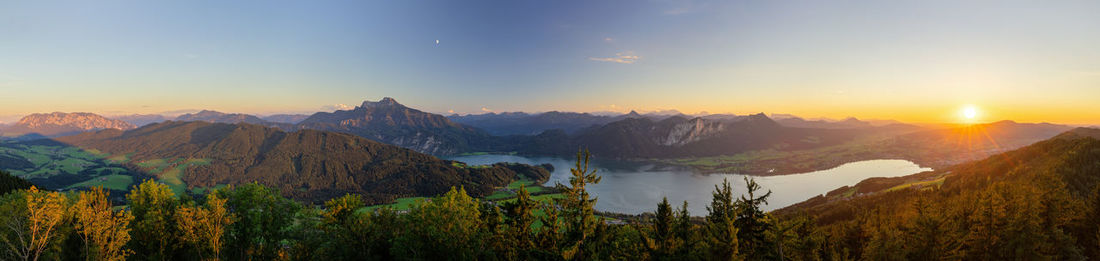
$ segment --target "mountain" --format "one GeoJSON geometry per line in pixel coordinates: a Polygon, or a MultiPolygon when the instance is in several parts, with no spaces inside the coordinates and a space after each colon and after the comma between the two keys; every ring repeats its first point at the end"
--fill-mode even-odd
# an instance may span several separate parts
{"type": "Polygon", "coordinates": [[[520,112],[490,113],[478,115],[467,115],[463,116],[453,115],[447,118],[453,121],[482,129],[493,135],[503,136],[508,135],[534,135],[550,129],[561,129],[568,133],[573,133],[581,129],[596,125],[603,125],[621,119],[616,116],[600,116],[587,113],[565,112],[552,111],[543,113],[531,114],[520,112]]]}
{"type": "Polygon", "coordinates": [[[111,118],[124,121],[140,127],[148,124],[161,122],[169,120],[169,118],[162,115],[156,114],[133,114],[129,115],[123,115],[111,117],[111,118]]]}
{"type": "Polygon", "coordinates": [[[1094,127],[1079,127],[1058,135],[1054,138],[1061,139],[1075,139],[1089,137],[1100,140],[1100,128],[1094,127]]]}
{"type": "Polygon", "coordinates": [[[3,130],[4,136],[40,136],[51,137],[69,135],[87,131],[107,129],[115,129],[126,130],[136,128],[133,124],[124,121],[109,119],[105,117],[91,113],[85,113],[81,112],[73,113],[54,112],[47,114],[33,114],[25,116],[19,121],[3,130]]]}
{"type": "Polygon", "coordinates": [[[206,110],[199,111],[201,112],[184,114],[179,116],[174,119],[176,121],[202,121],[214,123],[239,123],[262,124],[267,124],[268,122],[256,116],[245,114],[239,114],[237,113],[229,114],[216,111],[206,110]]]}
{"type": "Polygon", "coordinates": [[[1019,123],[1012,121],[1000,121],[992,123],[960,126],[952,128],[936,129],[919,131],[897,136],[887,140],[878,146],[892,149],[896,153],[922,165],[939,167],[948,166],[968,161],[982,159],[995,154],[1015,149],[1048,139],[1073,128],[1069,126],[1046,123],[1019,123]]]}
{"type": "Polygon", "coordinates": [[[644,158],[668,158],[731,155],[743,152],[768,149],[787,150],[805,149],[838,144],[852,139],[863,132],[847,130],[812,129],[784,127],[761,113],[731,120],[710,120],[699,117],[689,119],[682,116],[674,116],[657,121],[647,117],[629,117],[600,126],[594,126],[579,131],[573,135],[557,132],[545,132],[532,138],[538,141],[516,142],[527,146],[516,150],[522,153],[531,154],[553,154],[566,155],[578,147],[591,149],[594,154],[602,157],[631,159],[644,158]],[[553,144],[557,145],[539,147],[553,144]]]}
{"type": "Polygon", "coordinates": [[[848,129],[865,128],[874,127],[871,123],[859,120],[855,118],[850,118],[840,121],[813,120],[813,121],[806,120],[798,117],[790,117],[777,120],[779,124],[790,127],[807,128],[838,129],[848,129]]]}
{"type": "Polygon", "coordinates": [[[129,168],[141,170],[162,180],[178,180],[190,188],[208,188],[223,184],[240,184],[254,181],[280,189],[288,196],[313,202],[318,202],[347,193],[361,194],[372,203],[385,203],[396,197],[435,195],[445,192],[453,186],[463,186],[474,195],[487,195],[517,178],[517,172],[537,180],[546,180],[550,172],[525,165],[501,164],[485,167],[471,167],[402,148],[343,133],[309,130],[289,132],[259,125],[169,121],[150,125],[129,131],[108,130],[58,138],[56,141],[83,149],[109,155],[124,155],[129,168]],[[173,169],[183,169],[177,172],[163,171],[173,169]]]}
{"type": "Polygon", "coordinates": [[[295,114],[277,114],[275,115],[270,115],[261,118],[264,120],[270,122],[296,124],[309,117],[311,115],[295,114]]]}
{"type": "Polygon", "coordinates": [[[312,129],[348,133],[434,155],[445,155],[471,151],[489,151],[491,146],[497,145],[496,139],[488,133],[473,127],[454,122],[443,116],[425,112],[404,106],[391,98],[387,97],[377,102],[366,101],[352,110],[340,110],[333,112],[319,112],[301,121],[296,127],[300,129],[312,129]]]}

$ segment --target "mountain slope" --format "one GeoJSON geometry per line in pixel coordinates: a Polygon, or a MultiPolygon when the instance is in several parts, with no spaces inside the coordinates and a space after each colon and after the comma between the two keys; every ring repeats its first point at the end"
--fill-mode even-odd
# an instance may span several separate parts
{"type": "MultiPolygon", "coordinates": [[[[118,155],[128,155],[132,167],[138,168],[149,162],[174,162],[169,168],[199,162],[183,169],[182,180],[188,187],[212,187],[219,184],[237,184],[255,181],[266,185],[280,188],[288,196],[311,201],[319,201],[349,193],[363,194],[371,203],[382,203],[401,196],[435,195],[445,192],[452,186],[463,186],[474,195],[485,195],[517,178],[514,166],[498,165],[483,168],[467,167],[410,150],[369,140],[349,134],[311,130],[288,132],[273,128],[249,124],[227,124],[200,122],[164,122],[129,131],[109,130],[60,138],[58,141],[85,149],[118,155]]],[[[539,179],[547,179],[548,173],[525,173],[539,179]]]]}
{"type": "Polygon", "coordinates": [[[494,135],[534,135],[547,130],[560,129],[568,133],[573,133],[581,129],[596,125],[603,125],[623,118],[615,116],[603,116],[581,113],[552,111],[543,113],[529,114],[521,112],[505,113],[492,113],[477,115],[469,115],[461,116],[457,115],[447,116],[450,120],[482,129],[494,135]]]}
{"type": "Polygon", "coordinates": [[[169,120],[169,118],[162,115],[156,114],[133,114],[129,115],[123,115],[111,117],[114,119],[121,120],[132,124],[139,127],[153,123],[163,122],[169,120]]]}
{"type": "Polygon", "coordinates": [[[362,105],[350,110],[341,110],[330,113],[326,112],[319,112],[302,121],[296,127],[300,129],[312,129],[348,133],[434,155],[445,155],[477,150],[496,144],[496,139],[487,133],[478,129],[451,121],[443,116],[429,113],[407,107],[391,98],[387,97],[377,102],[365,101],[362,105]]]}
{"type": "Polygon", "coordinates": [[[867,179],[852,187],[844,187],[795,205],[772,212],[779,219],[806,217],[815,222],[825,237],[833,238],[835,251],[849,252],[850,256],[858,258],[883,253],[909,253],[925,256],[920,260],[951,255],[964,260],[1080,260],[1100,257],[1100,238],[1096,237],[1100,230],[1096,220],[1100,212],[1100,140],[1093,138],[1100,130],[1092,129],[1075,129],[1050,139],[981,160],[903,177],[867,179]]]}
{"type": "Polygon", "coordinates": [[[271,122],[292,124],[296,124],[309,117],[311,115],[295,114],[274,114],[276,115],[271,115],[260,118],[262,119],[271,122]]]}
{"type": "Polygon", "coordinates": [[[119,129],[123,130],[132,129],[136,127],[132,124],[123,121],[110,119],[102,116],[91,113],[72,113],[55,112],[47,114],[32,114],[24,117],[18,122],[4,129],[3,132],[5,136],[34,135],[48,136],[46,137],[69,135],[81,132],[87,131],[107,129],[119,129]]]}
{"type": "MultiPolygon", "coordinates": [[[[1076,195],[1085,195],[1100,183],[1100,141],[1096,138],[1100,133],[1100,129],[1084,128],[1076,128],[1035,144],[992,156],[979,160],[922,173],[892,178],[870,178],[850,187],[842,187],[821,197],[815,198],[777,211],[781,213],[791,213],[799,211],[808,211],[812,213],[829,213],[836,214],[841,205],[852,205],[841,201],[852,200],[852,196],[868,198],[860,200],[871,201],[877,197],[885,197],[891,192],[900,193],[904,191],[917,192],[937,187],[941,188],[937,193],[959,194],[963,191],[987,187],[996,182],[1029,182],[1035,177],[1054,178],[1076,195]],[[943,185],[921,186],[906,186],[910,184],[937,180],[943,185]],[[849,190],[854,191],[851,195],[842,195],[849,190]]],[[[843,215],[853,215],[851,211],[843,215]]]]}
{"type": "Polygon", "coordinates": [[[201,112],[185,114],[179,116],[174,119],[176,121],[202,121],[214,123],[236,123],[263,124],[269,123],[256,116],[245,114],[241,114],[237,113],[229,114],[216,111],[206,110],[202,110],[201,112]]]}
{"type": "Polygon", "coordinates": [[[573,135],[556,134],[552,132],[546,132],[532,138],[539,141],[518,144],[534,144],[516,150],[522,153],[537,154],[563,154],[580,147],[588,148],[601,157],[618,158],[660,158],[699,157],[723,155],[731,155],[743,152],[768,149],[791,150],[813,148],[837,144],[853,139],[865,131],[797,128],[783,127],[762,114],[757,114],[733,119],[719,120],[710,120],[698,117],[689,119],[682,116],[673,116],[657,121],[647,117],[631,117],[599,126],[590,127],[579,131],[573,135]],[[569,144],[567,146],[538,147],[547,144],[569,144]]]}

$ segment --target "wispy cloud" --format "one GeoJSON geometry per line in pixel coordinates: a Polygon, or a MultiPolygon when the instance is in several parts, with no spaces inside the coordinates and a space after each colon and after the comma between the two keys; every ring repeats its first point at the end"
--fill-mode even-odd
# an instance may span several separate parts
{"type": "Polygon", "coordinates": [[[610,37],[605,37],[603,40],[608,43],[614,42],[614,39],[610,37]]]}
{"type": "Polygon", "coordinates": [[[327,111],[346,110],[350,110],[354,108],[355,107],[344,104],[335,104],[333,105],[326,105],[321,107],[322,112],[323,111],[327,111]]]}
{"type": "Polygon", "coordinates": [[[485,107],[482,107],[481,110],[483,112],[487,112],[485,113],[492,112],[492,110],[485,107]]]}
{"type": "Polygon", "coordinates": [[[589,57],[588,59],[593,61],[606,62],[611,62],[623,64],[633,64],[642,57],[636,55],[631,51],[626,52],[622,52],[618,53],[613,57],[589,57]]]}

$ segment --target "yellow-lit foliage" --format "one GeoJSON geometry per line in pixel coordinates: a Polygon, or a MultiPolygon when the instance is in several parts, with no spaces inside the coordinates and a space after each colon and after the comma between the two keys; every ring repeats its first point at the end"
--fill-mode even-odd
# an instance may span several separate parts
{"type": "Polygon", "coordinates": [[[176,213],[176,218],[177,226],[181,234],[181,241],[196,248],[204,260],[220,260],[220,251],[223,246],[222,239],[229,225],[233,223],[233,215],[227,211],[225,205],[226,199],[220,197],[215,192],[207,195],[205,206],[188,206],[180,207],[176,213]],[[212,255],[207,258],[207,254],[212,255]]]}
{"type": "Polygon", "coordinates": [[[130,239],[130,231],[129,224],[134,218],[127,210],[113,211],[111,203],[107,199],[107,192],[101,187],[95,187],[90,190],[80,192],[74,208],[75,228],[85,243],[85,255],[88,259],[109,261],[124,260],[133,252],[123,248],[130,239]]]}

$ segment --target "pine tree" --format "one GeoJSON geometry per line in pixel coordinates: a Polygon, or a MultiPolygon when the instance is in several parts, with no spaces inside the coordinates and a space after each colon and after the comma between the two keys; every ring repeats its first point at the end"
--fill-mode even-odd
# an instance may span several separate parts
{"type": "Polygon", "coordinates": [[[724,179],[721,187],[715,185],[715,190],[712,194],[713,198],[710,206],[707,207],[708,212],[706,228],[709,260],[741,260],[739,249],[738,229],[735,224],[736,218],[736,210],[734,204],[731,186],[728,180],[724,179]]]}
{"type": "Polygon", "coordinates": [[[971,222],[970,231],[966,238],[964,243],[966,259],[979,260],[1000,260],[1001,256],[996,252],[1002,247],[1003,241],[1000,233],[1006,225],[1007,213],[1005,200],[1000,194],[993,191],[984,191],[979,194],[977,200],[978,209],[971,217],[971,222]]]}
{"type": "Polygon", "coordinates": [[[951,235],[945,219],[941,213],[944,211],[938,208],[926,199],[922,198],[918,198],[913,204],[916,212],[916,216],[910,220],[906,230],[905,241],[908,248],[908,258],[911,260],[941,260],[947,258],[954,251],[955,245],[955,240],[951,235]]]}
{"type": "Polygon", "coordinates": [[[521,184],[515,200],[504,204],[505,225],[507,226],[506,236],[510,242],[509,247],[515,249],[515,254],[517,259],[524,259],[531,258],[530,253],[536,246],[535,235],[532,227],[536,219],[534,215],[534,211],[538,206],[538,202],[532,200],[525,186],[521,184]]]}
{"type": "Polygon", "coordinates": [[[736,218],[734,222],[738,230],[737,238],[740,243],[739,248],[747,259],[752,260],[760,260],[775,259],[774,255],[777,253],[774,242],[768,241],[766,233],[773,227],[768,215],[760,207],[767,204],[767,200],[770,196],[772,192],[770,190],[757,198],[756,193],[763,188],[752,179],[745,177],[747,190],[747,194],[742,196],[735,203],[736,218]]]}
{"type": "Polygon", "coordinates": [[[578,259],[582,260],[587,258],[590,253],[585,253],[590,237],[598,236],[597,234],[605,224],[595,215],[593,206],[598,199],[592,198],[586,190],[586,184],[598,184],[602,178],[596,174],[596,169],[589,169],[589,162],[591,155],[588,150],[577,152],[577,159],[575,167],[571,169],[570,186],[558,186],[564,196],[556,201],[561,208],[565,234],[562,256],[567,260],[578,259]]]}
{"type": "Polygon", "coordinates": [[[652,221],[653,227],[653,236],[646,238],[647,246],[651,253],[651,257],[658,260],[670,260],[674,258],[674,254],[678,251],[682,242],[676,233],[677,222],[667,198],[664,198],[658,206],[652,221]]]}

